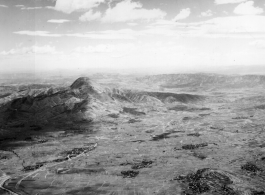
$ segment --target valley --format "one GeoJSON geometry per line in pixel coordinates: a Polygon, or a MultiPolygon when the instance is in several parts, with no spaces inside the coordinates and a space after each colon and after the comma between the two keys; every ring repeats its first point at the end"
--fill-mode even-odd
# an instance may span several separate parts
{"type": "Polygon", "coordinates": [[[41,82],[24,85],[15,82],[2,84],[0,98],[0,194],[39,195],[137,195],[212,195],[260,195],[265,193],[265,76],[260,75],[232,76],[205,74],[181,74],[177,75],[132,76],[114,75],[92,75],[56,83],[41,82]]]}

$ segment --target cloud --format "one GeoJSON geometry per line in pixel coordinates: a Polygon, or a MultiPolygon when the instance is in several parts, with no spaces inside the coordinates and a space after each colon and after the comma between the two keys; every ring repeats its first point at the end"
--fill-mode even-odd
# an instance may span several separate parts
{"type": "MultiPolygon", "coordinates": [[[[109,64],[111,61],[111,59],[120,59],[126,56],[125,61],[118,63],[121,65],[130,63],[133,67],[137,66],[141,67],[145,65],[142,64],[146,64],[146,61],[152,61],[152,66],[154,61],[158,64],[162,62],[164,58],[168,60],[172,62],[172,58],[169,60],[168,56],[169,57],[178,58],[182,53],[185,49],[181,46],[172,43],[172,41],[168,42],[163,42],[157,41],[153,43],[146,43],[138,42],[130,43],[108,44],[92,45],[85,47],[79,47],[75,48],[67,58],[71,58],[75,60],[75,62],[80,60],[87,64],[89,60],[94,57],[100,57],[97,60],[99,66],[99,60],[106,59],[106,64],[109,64]],[[138,60],[142,62],[140,64],[135,61],[139,61],[138,60]],[[157,62],[158,57],[161,61],[157,62]],[[130,57],[129,61],[127,57],[130,57]]],[[[117,62],[112,64],[114,67],[117,62]]]]}
{"type": "Polygon", "coordinates": [[[148,28],[147,29],[139,30],[123,29],[119,30],[113,30],[99,31],[95,32],[95,31],[85,33],[81,33],[67,34],[67,36],[75,37],[92,39],[111,40],[134,40],[138,38],[139,37],[147,36],[148,37],[153,36],[157,36],[170,37],[168,36],[174,37],[178,37],[178,35],[175,30],[165,28],[161,28],[156,26],[148,26],[148,28]]]}
{"type": "Polygon", "coordinates": [[[176,21],[185,19],[190,16],[191,12],[190,8],[185,8],[187,9],[182,9],[178,15],[172,20],[175,21],[176,21]]]}
{"type": "Polygon", "coordinates": [[[67,36],[73,37],[86,38],[91,39],[112,40],[131,40],[135,39],[135,37],[128,35],[111,34],[105,34],[89,33],[76,33],[72,34],[67,34],[67,36]]]}
{"type": "Polygon", "coordinates": [[[101,15],[101,13],[99,12],[94,13],[92,12],[94,11],[90,10],[84,14],[83,15],[79,17],[79,20],[83,22],[87,21],[91,21],[100,19],[101,15]]]}
{"type": "Polygon", "coordinates": [[[142,4],[138,2],[133,2],[130,0],[125,0],[115,5],[115,7],[107,9],[105,15],[102,19],[101,21],[104,22],[125,22],[139,20],[149,20],[160,19],[164,17],[167,14],[159,9],[153,9],[149,10],[142,8],[142,4]]]}
{"type": "Polygon", "coordinates": [[[127,23],[127,25],[132,26],[137,26],[138,24],[139,23],[135,23],[131,22],[132,23],[127,23]]]}
{"type": "MultiPolygon", "coordinates": [[[[52,9],[58,10],[56,11],[61,11],[69,14],[75,11],[82,11],[91,9],[95,7],[99,6],[99,4],[104,2],[106,0],[57,0],[56,3],[55,7],[52,9]]],[[[50,6],[49,8],[51,8],[50,6]]]]}
{"type": "Polygon", "coordinates": [[[83,47],[79,47],[75,48],[72,52],[72,54],[81,54],[102,53],[108,53],[115,54],[115,57],[120,56],[122,56],[134,53],[141,53],[139,54],[146,53],[165,53],[172,52],[181,51],[182,47],[177,45],[165,43],[164,42],[146,43],[141,43],[137,42],[139,43],[130,43],[110,44],[102,44],[91,46],[83,47]]]}
{"type": "Polygon", "coordinates": [[[201,16],[204,17],[209,17],[213,15],[212,11],[211,10],[207,10],[207,11],[201,13],[201,16]]]}
{"type": "Polygon", "coordinates": [[[20,8],[22,10],[31,10],[42,9],[45,7],[26,7],[23,5],[15,5],[15,7],[20,8]]]}
{"type": "Polygon", "coordinates": [[[21,10],[31,10],[42,9],[42,7],[21,7],[21,10]]]}
{"type": "Polygon", "coordinates": [[[254,7],[254,1],[247,1],[249,2],[242,3],[237,6],[234,10],[234,13],[240,15],[256,15],[261,14],[265,11],[263,9],[258,7],[254,7]]]}
{"type": "Polygon", "coordinates": [[[247,15],[245,16],[238,16],[224,17],[214,18],[203,22],[191,23],[187,23],[177,24],[180,25],[185,25],[185,28],[188,29],[190,28],[190,36],[203,36],[220,37],[247,38],[264,37],[265,29],[265,16],[247,15]]]}
{"type": "Polygon", "coordinates": [[[220,17],[214,18],[199,22],[176,22],[165,20],[160,20],[155,22],[148,26],[146,30],[142,30],[141,33],[149,33],[155,35],[155,34],[160,35],[165,37],[169,36],[177,38],[182,37],[197,37],[220,38],[222,37],[227,38],[247,38],[251,39],[256,38],[265,38],[265,16],[255,15],[243,15],[245,16],[240,16],[220,17]]]}
{"type": "Polygon", "coordinates": [[[60,19],[53,19],[46,21],[49,23],[60,23],[58,24],[69,22],[72,20],[60,19]]]}
{"type": "Polygon", "coordinates": [[[176,23],[175,22],[171,20],[172,21],[166,20],[159,20],[151,24],[151,26],[174,26],[176,23]]]}
{"type": "Polygon", "coordinates": [[[13,32],[13,33],[21,35],[33,36],[50,37],[61,37],[65,36],[72,37],[86,38],[91,39],[113,40],[133,40],[138,33],[137,32],[130,29],[122,29],[120,30],[116,30],[96,31],[92,31],[84,33],[80,33],[64,34],[54,34],[47,31],[23,31],[13,32]]]}
{"type": "Polygon", "coordinates": [[[55,47],[49,45],[39,46],[34,45],[34,46],[29,47],[25,47],[16,49],[12,49],[8,51],[6,51],[0,52],[0,55],[18,55],[35,54],[56,54],[60,53],[56,51],[55,47]]]}
{"type": "Polygon", "coordinates": [[[169,38],[169,37],[177,39],[181,37],[199,37],[218,38],[222,37],[237,38],[253,38],[260,39],[265,37],[265,16],[259,15],[244,15],[242,16],[218,17],[199,22],[175,22],[171,20],[159,20],[147,26],[141,30],[133,30],[129,28],[128,29],[97,31],[91,31],[83,33],[76,33],[56,34],[51,32],[45,31],[22,31],[14,32],[15,34],[32,36],[53,37],[73,37],[97,40],[135,40],[148,37],[160,37],[169,38]]]}
{"type": "Polygon", "coordinates": [[[63,35],[59,34],[51,34],[47,31],[16,31],[18,32],[13,32],[13,33],[21,35],[35,36],[50,37],[60,37],[63,35]]]}
{"type": "Polygon", "coordinates": [[[8,8],[8,6],[4,5],[0,5],[1,8],[8,8]]]}
{"type": "Polygon", "coordinates": [[[135,39],[135,37],[137,33],[134,31],[130,29],[122,29],[120,30],[111,30],[95,32],[79,33],[71,34],[67,34],[67,36],[74,37],[85,38],[94,39],[111,40],[131,40],[135,39]]]}
{"type": "Polygon", "coordinates": [[[93,46],[83,47],[79,47],[75,48],[73,52],[76,53],[84,53],[82,54],[89,53],[108,53],[113,51],[114,50],[113,46],[109,45],[102,44],[102,45],[93,46]]]}
{"type": "Polygon", "coordinates": [[[170,28],[158,27],[149,27],[148,29],[139,31],[138,34],[138,35],[155,36],[159,36],[170,37],[168,36],[175,37],[179,37],[178,32],[170,28]]]}
{"type": "Polygon", "coordinates": [[[232,4],[241,3],[246,1],[248,0],[215,0],[215,3],[218,4],[232,4]]]}
{"type": "Polygon", "coordinates": [[[263,40],[257,40],[250,42],[250,45],[255,46],[255,47],[265,49],[265,39],[263,40]]]}

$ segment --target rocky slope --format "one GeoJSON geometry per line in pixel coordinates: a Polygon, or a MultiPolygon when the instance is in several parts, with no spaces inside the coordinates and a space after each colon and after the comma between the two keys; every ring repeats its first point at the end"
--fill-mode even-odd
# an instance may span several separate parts
{"type": "MultiPolygon", "coordinates": [[[[93,94],[89,95],[85,95],[81,89],[76,89],[73,87],[68,88],[53,88],[33,90],[31,89],[20,91],[10,95],[0,100],[2,105],[0,109],[1,117],[1,122],[7,124],[19,125],[23,125],[26,123],[45,123],[51,120],[58,120],[58,117],[62,119],[67,116],[80,113],[82,115],[86,110],[86,106],[92,97],[93,94]]],[[[89,86],[85,86],[89,91],[89,86]]]]}
{"type": "Polygon", "coordinates": [[[109,108],[117,111],[121,111],[124,103],[128,103],[163,104],[169,102],[179,102],[184,103],[200,101],[204,99],[204,97],[196,95],[167,93],[135,91],[128,90],[114,89],[103,87],[91,81],[90,78],[82,77],[78,79],[69,87],[60,88],[24,89],[8,95],[0,99],[0,124],[7,126],[14,127],[36,124],[44,124],[62,121],[78,121],[87,120],[85,121],[93,120],[93,117],[98,116],[102,114],[106,114],[105,110],[109,108]]]}

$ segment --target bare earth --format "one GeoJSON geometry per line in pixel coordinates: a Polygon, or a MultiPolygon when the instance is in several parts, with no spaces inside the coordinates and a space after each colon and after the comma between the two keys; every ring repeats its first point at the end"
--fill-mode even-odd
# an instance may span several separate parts
{"type": "MultiPolygon", "coordinates": [[[[200,92],[206,99],[197,102],[177,104],[173,103],[154,104],[131,102],[121,102],[117,108],[113,103],[104,113],[90,121],[82,121],[76,122],[66,121],[56,126],[50,125],[42,126],[41,130],[31,129],[27,127],[16,127],[9,129],[1,128],[0,157],[0,187],[0,194],[61,195],[149,195],[153,194],[162,195],[173,195],[180,194],[195,195],[199,194],[206,195],[239,195],[248,194],[252,195],[265,194],[265,97],[264,88],[247,89],[228,89],[200,92]],[[134,108],[135,113],[130,109],[123,108],[134,108]]],[[[199,92],[193,92],[194,96],[199,92]]]]}

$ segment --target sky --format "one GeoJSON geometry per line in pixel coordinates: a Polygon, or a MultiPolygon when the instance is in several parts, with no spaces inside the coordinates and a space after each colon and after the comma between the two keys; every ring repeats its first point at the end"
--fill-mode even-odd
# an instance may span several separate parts
{"type": "Polygon", "coordinates": [[[111,69],[116,70],[129,69],[136,69],[159,73],[174,73],[179,71],[200,70],[214,70],[223,67],[265,65],[265,0],[135,0],[0,0],[0,72],[11,71],[50,71],[60,69],[69,71],[95,69],[111,69]]]}

